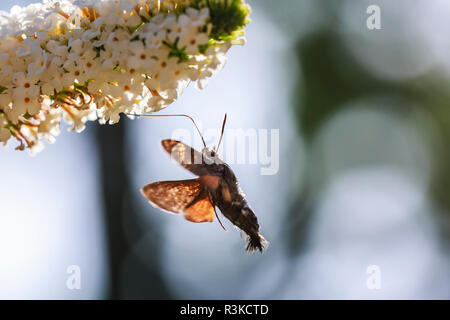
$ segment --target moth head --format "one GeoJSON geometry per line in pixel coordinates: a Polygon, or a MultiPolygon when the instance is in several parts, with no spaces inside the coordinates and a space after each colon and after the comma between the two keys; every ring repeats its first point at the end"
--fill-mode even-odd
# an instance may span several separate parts
{"type": "Polygon", "coordinates": [[[206,156],[210,158],[213,158],[214,159],[218,157],[217,152],[213,149],[214,150],[210,150],[208,147],[204,147],[206,148],[203,148],[202,153],[206,156]]]}

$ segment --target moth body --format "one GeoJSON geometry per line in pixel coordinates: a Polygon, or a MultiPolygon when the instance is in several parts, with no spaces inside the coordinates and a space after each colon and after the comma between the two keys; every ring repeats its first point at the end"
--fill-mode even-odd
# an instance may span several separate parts
{"type": "Polygon", "coordinates": [[[187,220],[194,222],[211,222],[216,214],[215,208],[218,207],[223,215],[236,226],[247,234],[247,244],[246,249],[251,252],[257,250],[261,252],[268,243],[259,232],[259,224],[256,216],[248,204],[236,178],[231,168],[217,156],[216,152],[205,147],[201,153],[178,141],[168,139],[162,141],[162,145],[175,161],[200,178],[188,180],[155,182],[145,186],[141,190],[143,195],[155,206],[167,211],[177,213],[183,212],[187,220]]]}

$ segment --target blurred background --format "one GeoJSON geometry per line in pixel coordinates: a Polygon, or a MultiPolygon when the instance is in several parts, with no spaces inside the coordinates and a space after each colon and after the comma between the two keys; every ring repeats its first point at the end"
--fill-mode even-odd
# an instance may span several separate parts
{"type": "MultiPolygon", "coordinates": [[[[262,234],[272,243],[264,254],[246,254],[245,241],[226,219],[221,219],[229,231],[224,232],[217,223],[194,224],[151,207],[139,192],[140,187],[152,181],[191,178],[190,174],[169,159],[160,146],[160,141],[182,131],[190,133],[192,146],[201,150],[201,143],[191,123],[185,119],[122,119],[118,125],[105,127],[91,122],[82,134],[62,132],[54,145],[49,145],[35,157],[14,150],[13,144],[0,151],[0,299],[399,299],[450,299],[450,102],[450,3],[446,1],[388,1],[248,0],[253,10],[247,32],[247,46],[231,48],[225,69],[211,79],[207,88],[201,92],[191,85],[177,102],[162,113],[186,113],[195,118],[204,132],[219,129],[224,113],[228,113],[228,129],[280,129],[280,166],[277,175],[260,175],[261,164],[232,164],[233,169],[259,220],[262,234]],[[381,10],[381,30],[369,30],[366,25],[368,5],[377,4],[381,10]],[[78,265],[81,271],[81,290],[69,290],[66,285],[69,265],[78,265]],[[373,291],[367,285],[370,265],[378,266],[381,288],[373,291]]],[[[9,11],[13,5],[25,5],[33,1],[3,0],[0,9],[9,11]]],[[[217,134],[206,138],[209,145],[216,144],[217,134]]],[[[227,138],[225,134],[221,155],[226,152],[227,138]]]]}

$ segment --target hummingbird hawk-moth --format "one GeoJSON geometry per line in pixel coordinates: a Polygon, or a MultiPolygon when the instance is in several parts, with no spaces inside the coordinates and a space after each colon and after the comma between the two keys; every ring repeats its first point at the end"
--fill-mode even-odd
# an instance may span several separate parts
{"type": "Polygon", "coordinates": [[[248,204],[236,178],[231,168],[217,156],[217,150],[223,135],[226,118],[226,114],[222,127],[222,133],[217,147],[212,150],[208,149],[202,137],[204,148],[201,153],[180,141],[168,139],[162,141],[162,146],[177,163],[198,177],[194,179],[156,182],[148,184],[141,189],[143,196],[154,206],[172,213],[183,213],[187,220],[195,223],[212,222],[215,215],[220,224],[224,228],[216,211],[217,206],[222,214],[247,235],[247,241],[246,250],[250,252],[258,250],[262,253],[267,242],[259,232],[259,224],[256,216],[248,204]]]}

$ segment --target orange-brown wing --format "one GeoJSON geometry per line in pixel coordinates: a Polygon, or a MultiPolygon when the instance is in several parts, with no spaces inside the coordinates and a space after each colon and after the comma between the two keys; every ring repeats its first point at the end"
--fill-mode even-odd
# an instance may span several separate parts
{"type": "Polygon", "coordinates": [[[152,183],[145,186],[141,189],[141,192],[146,199],[154,206],[167,211],[175,213],[180,213],[198,197],[202,191],[204,187],[199,181],[199,179],[192,179],[190,180],[168,181],[164,181],[152,183]]]}
{"type": "Polygon", "coordinates": [[[183,143],[179,141],[168,139],[161,141],[163,147],[171,156],[175,161],[188,170],[197,175],[200,176],[208,173],[207,169],[203,160],[203,155],[199,152],[183,143]]]}
{"type": "Polygon", "coordinates": [[[190,221],[195,223],[208,222],[212,222],[215,214],[215,210],[209,199],[207,191],[203,190],[197,199],[184,210],[185,218],[190,221]]]}
{"type": "Polygon", "coordinates": [[[154,206],[173,213],[178,213],[183,212],[186,219],[192,222],[200,223],[201,222],[212,222],[215,214],[215,210],[208,197],[208,193],[203,185],[201,184],[199,179],[192,179],[190,180],[168,181],[157,182],[146,185],[141,190],[141,192],[148,201],[154,206]]]}

